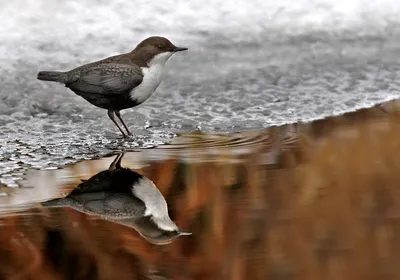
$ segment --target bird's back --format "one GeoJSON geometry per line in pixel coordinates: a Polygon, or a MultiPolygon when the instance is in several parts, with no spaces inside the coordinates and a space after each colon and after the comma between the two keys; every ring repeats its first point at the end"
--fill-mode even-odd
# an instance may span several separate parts
{"type": "Polygon", "coordinates": [[[92,68],[95,68],[103,64],[107,64],[111,63],[116,64],[123,64],[128,65],[132,64],[132,62],[129,55],[127,54],[120,54],[118,55],[117,55],[102,59],[97,61],[91,62],[75,68],[71,70],[66,72],[68,75],[68,82],[70,83],[78,79],[80,75],[81,72],[88,70],[92,68]]]}
{"type": "Polygon", "coordinates": [[[96,61],[85,64],[68,71],[40,71],[37,78],[40,80],[64,83],[67,87],[75,82],[79,79],[82,72],[92,69],[104,64],[108,64],[112,63],[117,64],[131,65],[132,63],[131,59],[129,54],[121,54],[113,56],[96,61]]]}

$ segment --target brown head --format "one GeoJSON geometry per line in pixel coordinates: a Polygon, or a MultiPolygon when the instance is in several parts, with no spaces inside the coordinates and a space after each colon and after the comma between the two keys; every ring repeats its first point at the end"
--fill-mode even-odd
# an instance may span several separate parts
{"type": "Polygon", "coordinates": [[[165,63],[172,54],[181,51],[187,50],[187,47],[178,47],[171,43],[167,38],[157,36],[153,36],[146,39],[139,43],[136,47],[131,53],[133,61],[140,66],[148,66],[154,57],[159,57],[161,63],[165,63]]]}

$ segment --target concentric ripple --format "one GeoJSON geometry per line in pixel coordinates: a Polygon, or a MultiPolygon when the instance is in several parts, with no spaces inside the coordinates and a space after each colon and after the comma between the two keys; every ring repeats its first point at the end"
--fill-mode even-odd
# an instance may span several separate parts
{"type": "Polygon", "coordinates": [[[168,144],[157,147],[157,149],[169,150],[190,149],[210,149],[208,148],[217,149],[226,148],[247,147],[251,148],[252,147],[267,146],[271,145],[275,142],[279,142],[283,147],[289,147],[295,144],[298,139],[297,129],[296,131],[297,124],[292,124],[283,126],[273,127],[263,130],[252,130],[226,134],[205,134],[198,131],[181,135],[173,140],[168,144]]]}

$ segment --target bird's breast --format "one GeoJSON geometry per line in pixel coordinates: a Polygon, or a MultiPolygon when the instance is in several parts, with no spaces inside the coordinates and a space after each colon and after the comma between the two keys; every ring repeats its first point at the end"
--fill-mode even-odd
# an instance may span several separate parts
{"type": "Polygon", "coordinates": [[[150,67],[142,67],[143,78],[142,82],[138,86],[131,90],[130,94],[130,98],[134,101],[140,104],[147,100],[151,95],[157,88],[161,82],[163,77],[163,65],[157,64],[150,67]]]}

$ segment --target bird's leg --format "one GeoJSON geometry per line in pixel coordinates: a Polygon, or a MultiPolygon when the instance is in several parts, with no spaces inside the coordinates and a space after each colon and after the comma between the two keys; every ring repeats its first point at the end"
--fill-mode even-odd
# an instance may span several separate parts
{"type": "Polygon", "coordinates": [[[115,114],[114,116],[115,111],[111,110],[108,110],[108,115],[110,119],[111,119],[121,132],[122,133],[124,137],[128,137],[127,136],[120,126],[117,122],[115,118],[115,114]]]}
{"type": "Polygon", "coordinates": [[[124,154],[124,152],[123,152],[119,154],[118,154],[116,158],[113,161],[109,167],[110,170],[115,169],[121,169],[121,161],[124,154]]]}
{"type": "Polygon", "coordinates": [[[128,127],[123,120],[121,116],[119,111],[116,111],[115,113],[116,115],[119,119],[125,128],[128,133],[128,135],[132,135],[132,134],[129,129],[128,127]]]}

